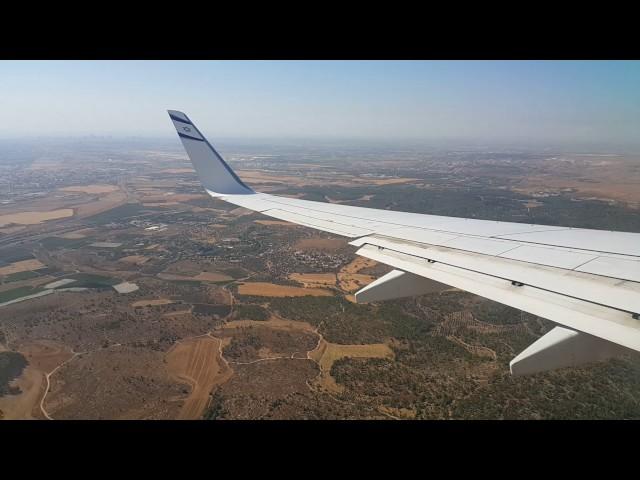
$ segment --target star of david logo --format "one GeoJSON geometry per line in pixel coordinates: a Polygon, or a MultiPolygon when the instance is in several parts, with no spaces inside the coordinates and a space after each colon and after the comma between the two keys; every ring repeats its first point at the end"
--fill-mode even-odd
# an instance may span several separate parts
{"type": "Polygon", "coordinates": [[[185,126],[184,128],[183,126],[183,130],[187,132],[190,132],[191,130],[190,128],[185,126]]]}

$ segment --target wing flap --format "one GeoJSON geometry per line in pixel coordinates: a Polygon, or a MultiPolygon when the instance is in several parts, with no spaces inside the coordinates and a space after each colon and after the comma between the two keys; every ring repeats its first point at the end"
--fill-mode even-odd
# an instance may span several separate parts
{"type": "Polygon", "coordinates": [[[525,262],[559,268],[570,270],[574,269],[592,260],[597,258],[597,254],[588,254],[547,247],[525,245],[521,245],[509,251],[498,254],[499,257],[525,262]]]}
{"type": "Polygon", "coordinates": [[[636,256],[640,256],[640,234],[627,232],[621,232],[575,228],[567,228],[554,231],[540,231],[500,235],[499,238],[511,239],[523,242],[559,247],[586,250],[597,252],[636,256]]]}
{"type": "Polygon", "coordinates": [[[627,313],[580,299],[545,290],[527,285],[515,286],[510,282],[500,278],[438,262],[430,264],[427,260],[405,253],[399,252],[365,243],[356,253],[401,270],[425,277],[481,296],[518,309],[523,310],[576,330],[591,334],[622,346],[640,351],[640,323],[627,313]]]}
{"type": "Polygon", "coordinates": [[[412,244],[395,239],[375,235],[354,240],[351,244],[359,247],[367,244],[383,249],[405,254],[417,260],[429,260],[508,281],[514,281],[559,294],[620,310],[631,314],[640,312],[640,284],[636,282],[623,281],[616,279],[518,261],[433,245],[412,244]]]}
{"type": "Polygon", "coordinates": [[[576,271],[616,278],[640,282],[640,261],[636,260],[615,258],[600,256],[576,268],[576,271]]]}

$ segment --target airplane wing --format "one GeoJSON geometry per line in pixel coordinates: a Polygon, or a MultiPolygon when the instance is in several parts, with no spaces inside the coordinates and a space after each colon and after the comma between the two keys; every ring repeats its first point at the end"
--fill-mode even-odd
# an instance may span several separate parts
{"type": "Polygon", "coordinates": [[[560,325],[539,339],[513,359],[510,364],[512,374],[519,375],[583,364],[640,349],[640,234],[633,233],[492,221],[400,212],[294,199],[256,192],[243,183],[184,113],[169,110],[170,117],[204,187],[209,195],[268,216],[354,239],[349,244],[359,247],[358,254],[396,268],[355,294],[357,302],[379,301],[417,295],[430,291],[432,283],[424,278],[450,285],[550,320],[560,325]]]}

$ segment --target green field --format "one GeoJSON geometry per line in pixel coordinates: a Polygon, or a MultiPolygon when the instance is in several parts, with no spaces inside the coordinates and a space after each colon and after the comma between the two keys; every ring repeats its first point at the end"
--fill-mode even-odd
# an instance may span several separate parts
{"type": "Polygon", "coordinates": [[[0,249],[0,266],[4,266],[9,264],[15,262],[26,260],[34,258],[31,252],[23,247],[7,247],[0,249]]]}
{"type": "Polygon", "coordinates": [[[68,278],[75,279],[77,282],[69,286],[75,287],[92,288],[101,288],[110,287],[119,283],[122,283],[120,279],[108,277],[100,275],[84,273],[79,273],[70,275],[63,278],[68,278]]]}
{"type": "Polygon", "coordinates": [[[42,268],[37,270],[38,275],[49,275],[54,277],[58,277],[64,275],[63,271],[55,267],[49,267],[45,268],[42,268]]]}
{"type": "Polygon", "coordinates": [[[40,242],[42,246],[48,249],[63,248],[77,248],[84,245],[90,241],[87,239],[69,239],[57,237],[48,237],[41,240],[40,242]]]}
{"type": "Polygon", "coordinates": [[[137,203],[128,203],[100,213],[99,213],[87,219],[87,222],[96,225],[100,225],[115,221],[122,221],[133,216],[140,214],[140,212],[144,210],[143,206],[137,203]]]}
{"type": "Polygon", "coordinates": [[[8,275],[4,278],[4,283],[10,283],[23,280],[34,278],[39,276],[39,273],[32,271],[22,271],[24,272],[19,272],[8,275]]]}
{"type": "Polygon", "coordinates": [[[269,311],[263,307],[259,305],[249,304],[238,304],[235,306],[234,317],[236,319],[244,319],[261,321],[265,321],[269,319],[270,315],[269,311]]]}
{"type": "Polygon", "coordinates": [[[0,293],[0,303],[3,303],[40,292],[45,289],[38,287],[25,286],[5,291],[0,293]]]}

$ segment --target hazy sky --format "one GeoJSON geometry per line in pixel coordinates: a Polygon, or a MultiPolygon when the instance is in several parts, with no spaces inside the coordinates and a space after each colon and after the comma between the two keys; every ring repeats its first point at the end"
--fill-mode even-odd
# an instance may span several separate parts
{"type": "Polygon", "coordinates": [[[0,104],[3,114],[0,123],[0,137],[43,135],[99,135],[164,136],[175,135],[165,109],[184,110],[212,141],[217,137],[256,138],[313,137],[399,139],[473,138],[478,140],[596,142],[640,144],[640,62],[536,61],[229,61],[0,61],[0,104]]]}

